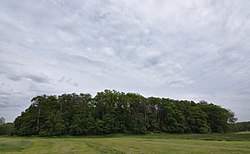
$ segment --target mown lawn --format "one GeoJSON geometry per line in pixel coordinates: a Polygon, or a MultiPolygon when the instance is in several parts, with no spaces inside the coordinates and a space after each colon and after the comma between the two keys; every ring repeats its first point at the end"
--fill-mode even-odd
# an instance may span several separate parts
{"type": "Polygon", "coordinates": [[[78,137],[53,137],[49,138],[33,137],[0,137],[0,153],[19,153],[31,154],[48,153],[116,153],[182,153],[180,154],[190,153],[250,153],[250,135],[249,131],[244,133],[224,134],[186,134],[180,135],[160,134],[138,135],[116,135],[100,136],[78,137]]]}

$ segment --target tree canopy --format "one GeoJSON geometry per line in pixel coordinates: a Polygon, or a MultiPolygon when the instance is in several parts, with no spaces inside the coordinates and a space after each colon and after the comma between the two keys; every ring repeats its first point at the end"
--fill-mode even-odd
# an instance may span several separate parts
{"type": "Polygon", "coordinates": [[[167,98],[162,98],[152,97],[146,98],[139,94],[131,93],[125,93],[112,90],[106,90],[102,92],[98,92],[94,98],[89,94],[65,94],[58,96],[38,96],[33,98],[30,107],[23,112],[14,120],[15,134],[24,136],[29,135],[51,136],[66,135],[91,135],[121,133],[143,134],[149,132],[183,133],[200,133],[223,132],[227,131],[229,128],[229,123],[230,119],[234,119],[234,115],[231,111],[216,105],[202,101],[203,102],[196,103],[192,101],[182,100],[180,101],[167,98]]]}
{"type": "Polygon", "coordinates": [[[5,118],[4,117],[0,117],[0,135],[13,135],[14,130],[14,126],[13,123],[5,123],[5,118]]]}

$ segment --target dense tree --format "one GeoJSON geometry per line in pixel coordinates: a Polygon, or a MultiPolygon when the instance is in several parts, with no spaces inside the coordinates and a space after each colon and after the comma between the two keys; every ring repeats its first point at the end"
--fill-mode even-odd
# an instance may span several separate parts
{"type": "Polygon", "coordinates": [[[229,130],[234,131],[250,131],[250,121],[246,122],[239,122],[231,124],[231,129],[229,130]]]}
{"type": "Polygon", "coordinates": [[[149,132],[183,133],[199,133],[222,132],[228,131],[230,125],[236,121],[233,112],[216,105],[208,103],[204,101],[198,103],[187,101],[180,101],[169,99],[152,97],[146,98],[141,95],[133,93],[127,93],[127,94],[109,90],[106,90],[98,93],[94,98],[89,94],[64,94],[60,96],[38,96],[32,99],[32,103],[29,108],[22,112],[20,116],[15,119],[15,134],[20,135],[34,135],[47,136],[70,135],[87,135],[100,134],[123,133],[143,134],[149,132]]]}
{"type": "Polygon", "coordinates": [[[233,116],[230,111],[220,107],[221,106],[219,106],[212,104],[200,103],[202,104],[199,104],[202,110],[207,116],[207,121],[210,127],[212,132],[224,132],[228,130],[229,129],[229,125],[228,120],[233,116]]]}
{"type": "Polygon", "coordinates": [[[5,123],[5,118],[1,117],[0,118],[0,135],[5,135],[10,136],[8,135],[13,135],[14,131],[14,127],[13,123],[5,123]]]}

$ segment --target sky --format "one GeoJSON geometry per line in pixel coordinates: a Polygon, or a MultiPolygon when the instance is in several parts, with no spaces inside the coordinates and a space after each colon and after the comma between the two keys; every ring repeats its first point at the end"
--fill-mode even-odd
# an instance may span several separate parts
{"type": "Polygon", "coordinates": [[[152,96],[176,99],[192,100],[196,102],[203,100],[219,105],[234,112],[239,121],[250,121],[250,0],[244,0],[121,0],[7,0],[0,0],[0,117],[5,117],[6,121],[13,122],[15,118],[31,104],[31,99],[38,95],[59,95],[65,93],[91,93],[94,97],[97,92],[107,89],[112,89],[123,92],[132,92],[141,94],[146,97],[152,96]]]}

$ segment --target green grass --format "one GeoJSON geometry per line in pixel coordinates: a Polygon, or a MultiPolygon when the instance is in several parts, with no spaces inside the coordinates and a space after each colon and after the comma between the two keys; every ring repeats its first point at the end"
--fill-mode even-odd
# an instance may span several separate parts
{"type": "Polygon", "coordinates": [[[181,135],[165,134],[132,135],[112,135],[100,136],[78,137],[53,137],[49,138],[31,137],[0,137],[0,153],[22,154],[20,153],[28,154],[33,153],[37,154],[56,153],[121,153],[177,153],[184,154],[193,153],[191,154],[200,153],[223,153],[227,154],[234,153],[250,153],[250,132],[245,132],[243,133],[217,134],[185,134],[181,135]]]}
{"type": "Polygon", "coordinates": [[[31,141],[15,140],[17,141],[9,141],[8,139],[4,139],[6,140],[4,141],[3,142],[1,137],[0,146],[0,152],[18,151],[20,151],[27,148],[31,145],[31,141]]]}
{"type": "Polygon", "coordinates": [[[234,134],[249,134],[250,136],[250,131],[244,131],[242,132],[238,132],[234,134]]]}

